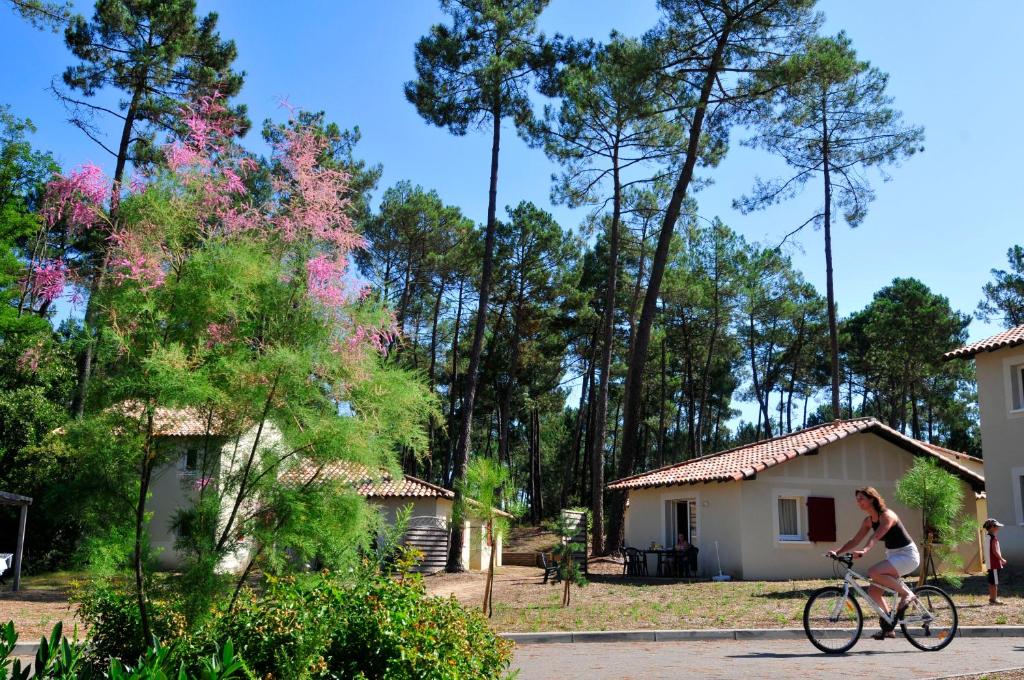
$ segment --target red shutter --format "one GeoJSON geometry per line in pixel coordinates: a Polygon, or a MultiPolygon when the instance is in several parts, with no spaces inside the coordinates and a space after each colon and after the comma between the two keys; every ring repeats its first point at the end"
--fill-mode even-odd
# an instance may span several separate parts
{"type": "Polygon", "coordinates": [[[808,519],[808,540],[815,542],[834,542],[836,538],[836,526],[835,503],[834,498],[814,497],[808,497],[807,501],[808,519]]]}

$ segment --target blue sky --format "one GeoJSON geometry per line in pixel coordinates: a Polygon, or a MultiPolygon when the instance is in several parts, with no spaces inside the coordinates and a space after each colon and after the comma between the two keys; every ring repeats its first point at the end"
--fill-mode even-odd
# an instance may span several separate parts
{"type": "MultiPolygon", "coordinates": [[[[992,267],[1004,267],[1006,249],[1023,240],[1019,159],[1024,158],[1024,138],[1018,131],[1024,96],[1016,81],[1024,62],[1017,45],[1024,20],[1024,2],[992,0],[983,3],[822,0],[827,32],[846,30],[860,56],[891,74],[890,91],[908,122],[925,126],[925,152],[890,171],[891,182],[874,181],[877,197],[864,223],[854,231],[842,225],[834,231],[835,279],[840,315],[865,306],[873,293],[899,275],[917,277],[964,312],[973,312],[992,267]]],[[[199,0],[200,11],[218,11],[222,35],[236,40],[239,52],[238,67],[248,72],[241,96],[255,122],[285,116],[277,103],[283,98],[302,108],[327,111],[328,117],[346,128],[358,124],[363,134],[359,155],[384,166],[383,188],[405,178],[431,189],[478,221],[485,219],[490,139],[484,131],[459,138],[425,123],[403,97],[402,84],[413,76],[413,44],[442,14],[433,0],[306,2],[199,0]]],[[[34,144],[52,151],[67,168],[90,160],[109,169],[112,165],[100,149],[65,122],[66,115],[46,88],[71,60],[60,36],[32,29],[5,7],[0,10],[0,103],[10,104],[15,115],[31,118],[39,128],[34,144]]],[[[713,175],[714,184],[697,195],[702,216],[719,217],[750,240],[774,243],[811,214],[819,200],[813,183],[804,198],[752,215],[741,215],[731,207],[733,198],[749,190],[754,178],[784,171],[774,158],[736,145],[713,175]]],[[[627,35],[639,35],[658,20],[654,0],[553,0],[541,20],[544,31],[603,38],[614,28],[627,35]]],[[[504,133],[499,188],[499,206],[530,200],[551,210],[566,228],[577,227],[584,213],[549,204],[550,176],[555,167],[538,151],[525,147],[508,122],[504,133]]],[[[792,258],[808,279],[824,291],[822,232],[806,230],[798,240],[792,258]]],[[[973,340],[998,330],[976,320],[969,329],[973,340]]],[[[90,3],[77,3],[79,12],[91,13],[90,3]]],[[[251,133],[248,144],[259,147],[258,136],[251,133]]]]}

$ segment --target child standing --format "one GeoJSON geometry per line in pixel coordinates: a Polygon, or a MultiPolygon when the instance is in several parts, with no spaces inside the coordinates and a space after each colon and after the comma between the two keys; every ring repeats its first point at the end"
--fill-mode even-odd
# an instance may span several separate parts
{"type": "Polygon", "coordinates": [[[1007,562],[1002,556],[997,536],[999,528],[1005,525],[993,518],[989,518],[982,524],[989,537],[989,548],[987,552],[988,563],[989,604],[998,605],[1004,604],[998,599],[998,587],[1000,571],[1006,566],[1007,562]]]}

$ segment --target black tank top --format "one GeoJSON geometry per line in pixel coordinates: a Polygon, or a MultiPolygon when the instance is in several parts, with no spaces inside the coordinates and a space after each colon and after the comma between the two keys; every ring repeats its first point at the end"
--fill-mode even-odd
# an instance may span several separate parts
{"type": "MultiPolygon", "coordinates": [[[[905,547],[909,545],[913,542],[909,534],[903,525],[901,520],[897,520],[890,528],[882,538],[884,544],[887,549],[897,549],[905,547]]],[[[880,521],[875,521],[871,523],[873,530],[878,530],[880,521]]]]}

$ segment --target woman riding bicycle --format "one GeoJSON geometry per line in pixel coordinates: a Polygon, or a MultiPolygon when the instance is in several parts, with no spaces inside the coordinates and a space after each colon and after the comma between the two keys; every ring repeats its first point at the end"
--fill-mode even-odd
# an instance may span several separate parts
{"type": "MultiPolygon", "coordinates": [[[[868,571],[868,576],[873,582],[868,591],[869,596],[888,614],[888,607],[882,587],[888,588],[899,593],[900,597],[897,613],[897,618],[903,614],[909,604],[916,596],[899,578],[913,571],[921,564],[918,549],[896,513],[887,508],[884,499],[874,487],[866,487],[855,491],[857,504],[866,515],[857,534],[850,540],[829,554],[833,555],[845,553],[860,543],[863,538],[873,531],[862,548],[851,553],[856,560],[862,557],[881,540],[886,548],[886,559],[872,566],[868,571]]],[[[880,618],[881,631],[872,636],[876,641],[895,636],[893,628],[880,618]]]]}

